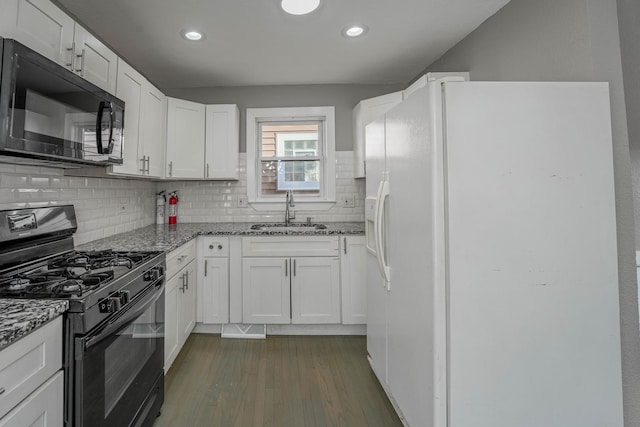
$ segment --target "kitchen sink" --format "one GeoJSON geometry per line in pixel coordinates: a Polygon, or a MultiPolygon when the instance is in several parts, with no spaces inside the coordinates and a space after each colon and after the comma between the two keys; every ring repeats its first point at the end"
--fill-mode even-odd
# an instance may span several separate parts
{"type": "Polygon", "coordinates": [[[254,224],[249,228],[252,230],[278,232],[298,232],[311,231],[322,230],[326,229],[326,225],[322,224],[293,223],[287,225],[284,223],[264,223],[260,224],[254,224]]]}

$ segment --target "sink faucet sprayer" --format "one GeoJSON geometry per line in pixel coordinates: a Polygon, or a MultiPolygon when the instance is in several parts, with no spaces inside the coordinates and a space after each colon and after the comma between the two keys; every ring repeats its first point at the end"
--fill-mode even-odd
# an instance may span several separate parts
{"type": "Polygon", "coordinates": [[[295,207],[294,199],[293,197],[293,193],[291,189],[290,189],[286,191],[285,213],[285,225],[289,225],[291,221],[291,219],[295,219],[295,213],[292,211],[290,211],[290,207],[295,207]]]}

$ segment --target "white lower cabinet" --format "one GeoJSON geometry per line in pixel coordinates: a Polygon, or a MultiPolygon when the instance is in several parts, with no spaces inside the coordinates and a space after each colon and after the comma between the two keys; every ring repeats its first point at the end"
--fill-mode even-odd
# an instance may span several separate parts
{"type": "Polygon", "coordinates": [[[229,257],[229,238],[218,236],[201,236],[198,241],[201,258],[200,265],[201,265],[197,291],[198,296],[197,305],[197,321],[206,324],[224,324],[229,322],[229,290],[230,286],[229,257]]]}
{"type": "Polygon", "coordinates": [[[176,249],[167,255],[167,262],[165,294],[165,359],[164,368],[166,373],[174,361],[195,325],[196,313],[196,282],[195,241],[193,240],[176,249]]]}
{"type": "Polygon", "coordinates": [[[63,371],[60,370],[51,378],[30,395],[8,414],[0,420],[0,427],[25,426],[63,427],[63,404],[64,390],[63,371]]]}
{"type": "Polygon", "coordinates": [[[291,281],[291,319],[293,324],[333,324],[340,323],[340,293],[339,260],[335,258],[319,258],[292,258],[291,281]]]}
{"type": "Polygon", "coordinates": [[[333,324],[340,323],[340,292],[339,245],[337,237],[248,237],[243,239],[242,286],[243,323],[292,324],[333,324]],[[295,254],[304,254],[310,256],[292,256],[295,254]]]}
{"type": "Polygon", "coordinates": [[[285,324],[290,323],[290,287],[288,258],[243,258],[242,275],[243,313],[243,323],[256,323],[285,324]]]}
{"type": "Polygon", "coordinates": [[[62,366],[62,317],[60,316],[4,349],[0,353],[0,421],[0,426],[21,426],[42,425],[59,427],[63,425],[63,395],[64,397],[62,366]]]}
{"type": "Polygon", "coordinates": [[[366,271],[366,240],[364,236],[343,236],[341,242],[342,246],[340,264],[341,271],[342,319],[342,324],[367,324],[367,318],[366,271]]]}

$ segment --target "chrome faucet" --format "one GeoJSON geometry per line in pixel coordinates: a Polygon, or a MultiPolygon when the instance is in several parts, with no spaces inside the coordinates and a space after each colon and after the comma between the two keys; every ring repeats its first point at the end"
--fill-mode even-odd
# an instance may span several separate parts
{"type": "Polygon", "coordinates": [[[287,226],[291,223],[291,219],[295,219],[295,213],[292,211],[290,211],[290,207],[294,207],[295,206],[292,189],[288,189],[286,193],[285,214],[285,219],[284,221],[287,226]]]}

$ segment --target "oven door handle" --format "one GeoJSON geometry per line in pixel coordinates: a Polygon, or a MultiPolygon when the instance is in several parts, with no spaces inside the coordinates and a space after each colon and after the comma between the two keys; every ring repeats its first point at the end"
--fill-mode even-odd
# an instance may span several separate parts
{"type": "Polygon", "coordinates": [[[133,300],[130,308],[117,313],[115,317],[107,323],[99,330],[89,336],[82,339],[84,350],[88,349],[96,345],[105,339],[111,336],[111,334],[131,324],[152,305],[156,303],[164,291],[164,278],[159,287],[158,284],[150,286],[133,300]]]}

